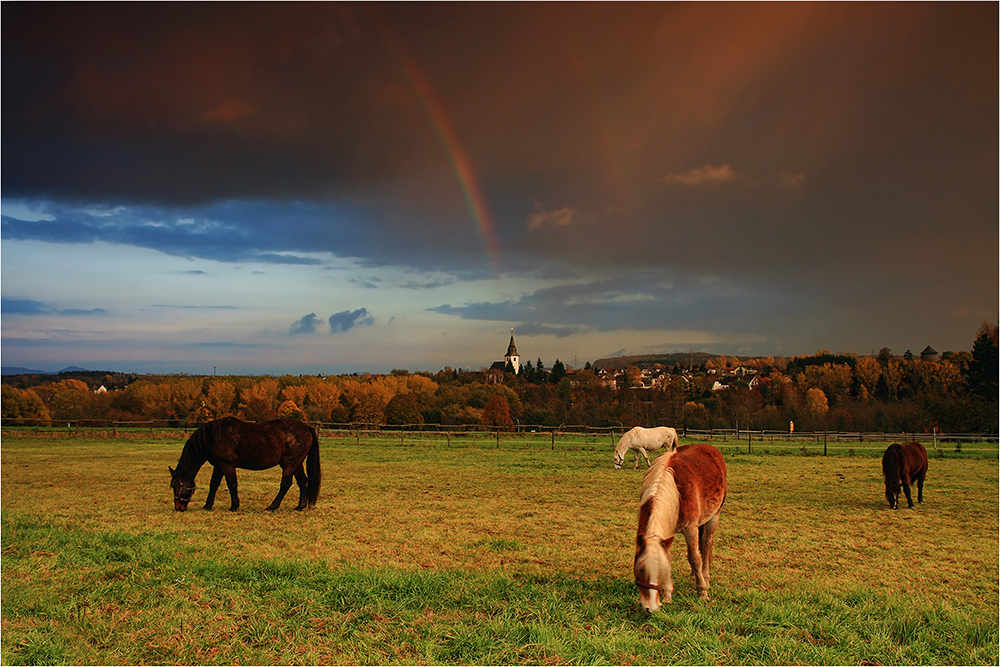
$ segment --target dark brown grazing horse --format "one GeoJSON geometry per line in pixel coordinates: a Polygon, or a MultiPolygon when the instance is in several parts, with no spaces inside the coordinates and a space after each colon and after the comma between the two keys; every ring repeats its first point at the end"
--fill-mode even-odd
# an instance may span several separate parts
{"type": "Polygon", "coordinates": [[[175,470],[169,467],[176,511],[186,510],[195,489],[194,480],[202,465],[207,462],[214,466],[209,491],[204,507],[211,511],[221,479],[225,476],[231,499],[230,511],[236,511],[240,504],[237,489],[236,469],[263,470],[278,466],[283,469],[279,492],[266,510],[276,510],[290,487],[293,475],[300,489],[300,497],[297,510],[314,506],[319,493],[321,477],[318,435],[313,428],[301,422],[286,419],[255,423],[228,417],[207,424],[195,431],[185,444],[175,470]],[[309,471],[307,476],[303,461],[309,471]]]}
{"type": "Polygon", "coordinates": [[[634,564],[635,583],[639,589],[641,605],[648,612],[656,612],[662,604],[672,602],[673,584],[669,552],[676,532],[684,533],[688,559],[694,575],[699,596],[708,599],[714,534],[718,526],[721,509],[726,497],[726,466],[723,456],[716,448],[706,444],[694,444],[680,447],[658,457],[646,473],[642,482],[634,564]]]}
{"type": "Polygon", "coordinates": [[[885,495],[892,509],[898,509],[898,501],[901,485],[907,499],[909,508],[913,508],[914,504],[911,496],[910,485],[912,481],[916,481],[918,492],[918,502],[923,503],[923,486],[928,466],[928,457],[925,449],[919,442],[909,442],[901,445],[897,443],[891,444],[887,449],[882,458],[882,467],[885,485],[885,495]]]}

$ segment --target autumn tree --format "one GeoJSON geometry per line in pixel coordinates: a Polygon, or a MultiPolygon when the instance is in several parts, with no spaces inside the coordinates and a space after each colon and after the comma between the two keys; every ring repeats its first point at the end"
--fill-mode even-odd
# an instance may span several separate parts
{"type": "Polygon", "coordinates": [[[84,382],[74,379],[66,379],[55,384],[51,400],[52,415],[55,420],[80,419],[83,415],[86,405],[91,399],[93,394],[84,382]]]}
{"type": "Polygon", "coordinates": [[[51,419],[49,411],[38,394],[31,389],[20,390],[5,383],[2,387],[2,408],[0,408],[0,417],[4,420],[16,420],[22,423],[32,423],[40,425],[49,425],[51,419]]]}
{"type": "Polygon", "coordinates": [[[289,419],[299,421],[306,421],[305,416],[297,404],[292,400],[284,400],[279,406],[277,412],[278,419],[289,419]]]}
{"type": "Polygon", "coordinates": [[[239,410],[242,418],[248,421],[267,421],[277,417],[277,402],[279,391],[278,381],[272,378],[265,378],[240,392],[239,410]]]}
{"type": "Polygon", "coordinates": [[[388,383],[372,380],[365,382],[353,380],[345,383],[344,388],[344,396],[350,407],[350,419],[355,422],[372,425],[379,425],[385,422],[384,408],[395,394],[394,388],[388,383]]]}
{"type": "Polygon", "coordinates": [[[317,378],[307,384],[307,394],[303,408],[309,418],[316,421],[342,421],[347,418],[340,401],[343,389],[332,381],[317,378]]]}
{"type": "Polygon", "coordinates": [[[395,395],[386,405],[384,411],[386,423],[392,425],[409,425],[422,424],[424,420],[418,405],[416,397],[413,392],[406,392],[395,395]]]}
{"type": "Polygon", "coordinates": [[[219,419],[230,415],[236,398],[236,389],[232,383],[224,380],[211,382],[206,388],[202,399],[207,412],[211,415],[212,419],[219,419]]]}
{"type": "Polygon", "coordinates": [[[835,405],[846,401],[853,382],[853,374],[850,366],[846,364],[825,363],[821,366],[817,365],[808,366],[805,371],[806,384],[821,389],[829,402],[835,405]]]}
{"type": "Polygon", "coordinates": [[[506,399],[502,396],[497,394],[492,396],[487,402],[483,408],[482,413],[482,424],[497,428],[509,428],[513,426],[513,421],[510,415],[510,407],[506,399]]]}
{"type": "Polygon", "coordinates": [[[823,390],[816,388],[811,388],[806,391],[806,407],[809,413],[816,417],[824,417],[827,413],[829,409],[827,398],[823,390]]]}
{"type": "Polygon", "coordinates": [[[854,371],[855,377],[861,387],[865,388],[869,395],[873,394],[877,385],[882,372],[882,368],[877,359],[871,356],[861,356],[857,361],[854,371]]]}

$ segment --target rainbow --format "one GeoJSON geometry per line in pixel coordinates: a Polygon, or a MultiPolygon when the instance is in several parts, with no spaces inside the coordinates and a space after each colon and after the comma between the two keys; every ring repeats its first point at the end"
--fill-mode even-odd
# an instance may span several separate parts
{"type": "Polygon", "coordinates": [[[426,76],[413,59],[406,56],[401,41],[377,12],[372,12],[385,40],[402,65],[406,80],[416,97],[422,109],[443,147],[462,194],[470,216],[482,237],[487,255],[494,272],[498,273],[499,247],[494,222],[485,198],[468,156],[462,146],[446,111],[426,76]]]}

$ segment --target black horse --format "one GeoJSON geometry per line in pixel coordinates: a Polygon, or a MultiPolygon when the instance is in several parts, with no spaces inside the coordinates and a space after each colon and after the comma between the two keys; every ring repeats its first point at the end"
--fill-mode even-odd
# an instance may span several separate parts
{"type": "Polygon", "coordinates": [[[216,492],[224,475],[232,498],[230,511],[236,511],[240,504],[237,489],[236,469],[263,470],[278,466],[283,469],[279,492],[266,510],[276,510],[290,487],[293,475],[300,489],[299,510],[315,505],[320,489],[321,474],[318,436],[313,428],[303,423],[291,420],[276,420],[258,423],[246,422],[230,417],[207,423],[195,431],[185,444],[175,470],[169,467],[177,512],[186,510],[195,489],[194,480],[200,468],[207,462],[214,466],[208,495],[204,507],[209,510],[213,508],[216,492]],[[307,476],[303,461],[309,470],[307,476]]]}
{"type": "Polygon", "coordinates": [[[909,508],[913,508],[914,504],[911,496],[910,483],[916,481],[918,492],[918,502],[923,503],[922,490],[928,466],[928,457],[925,449],[919,442],[909,442],[901,445],[896,442],[888,447],[882,458],[882,466],[885,484],[885,495],[892,509],[898,509],[898,499],[901,485],[907,499],[909,508]]]}

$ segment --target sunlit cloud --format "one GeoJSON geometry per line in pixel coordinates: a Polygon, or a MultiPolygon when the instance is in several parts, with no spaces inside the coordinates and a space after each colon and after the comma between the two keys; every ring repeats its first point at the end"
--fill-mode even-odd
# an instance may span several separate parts
{"type": "Polygon", "coordinates": [[[695,187],[707,184],[721,183],[731,181],[738,177],[729,164],[718,166],[708,165],[681,173],[669,173],[662,179],[665,184],[676,184],[691,187],[695,187]]]}
{"type": "Polygon", "coordinates": [[[527,223],[528,230],[534,230],[546,227],[567,227],[572,225],[575,211],[572,207],[563,207],[552,211],[538,210],[536,206],[536,210],[529,216],[527,223]]]}
{"type": "Polygon", "coordinates": [[[792,189],[800,189],[805,183],[806,179],[806,175],[802,173],[781,172],[778,176],[779,182],[782,186],[792,189]]]}

